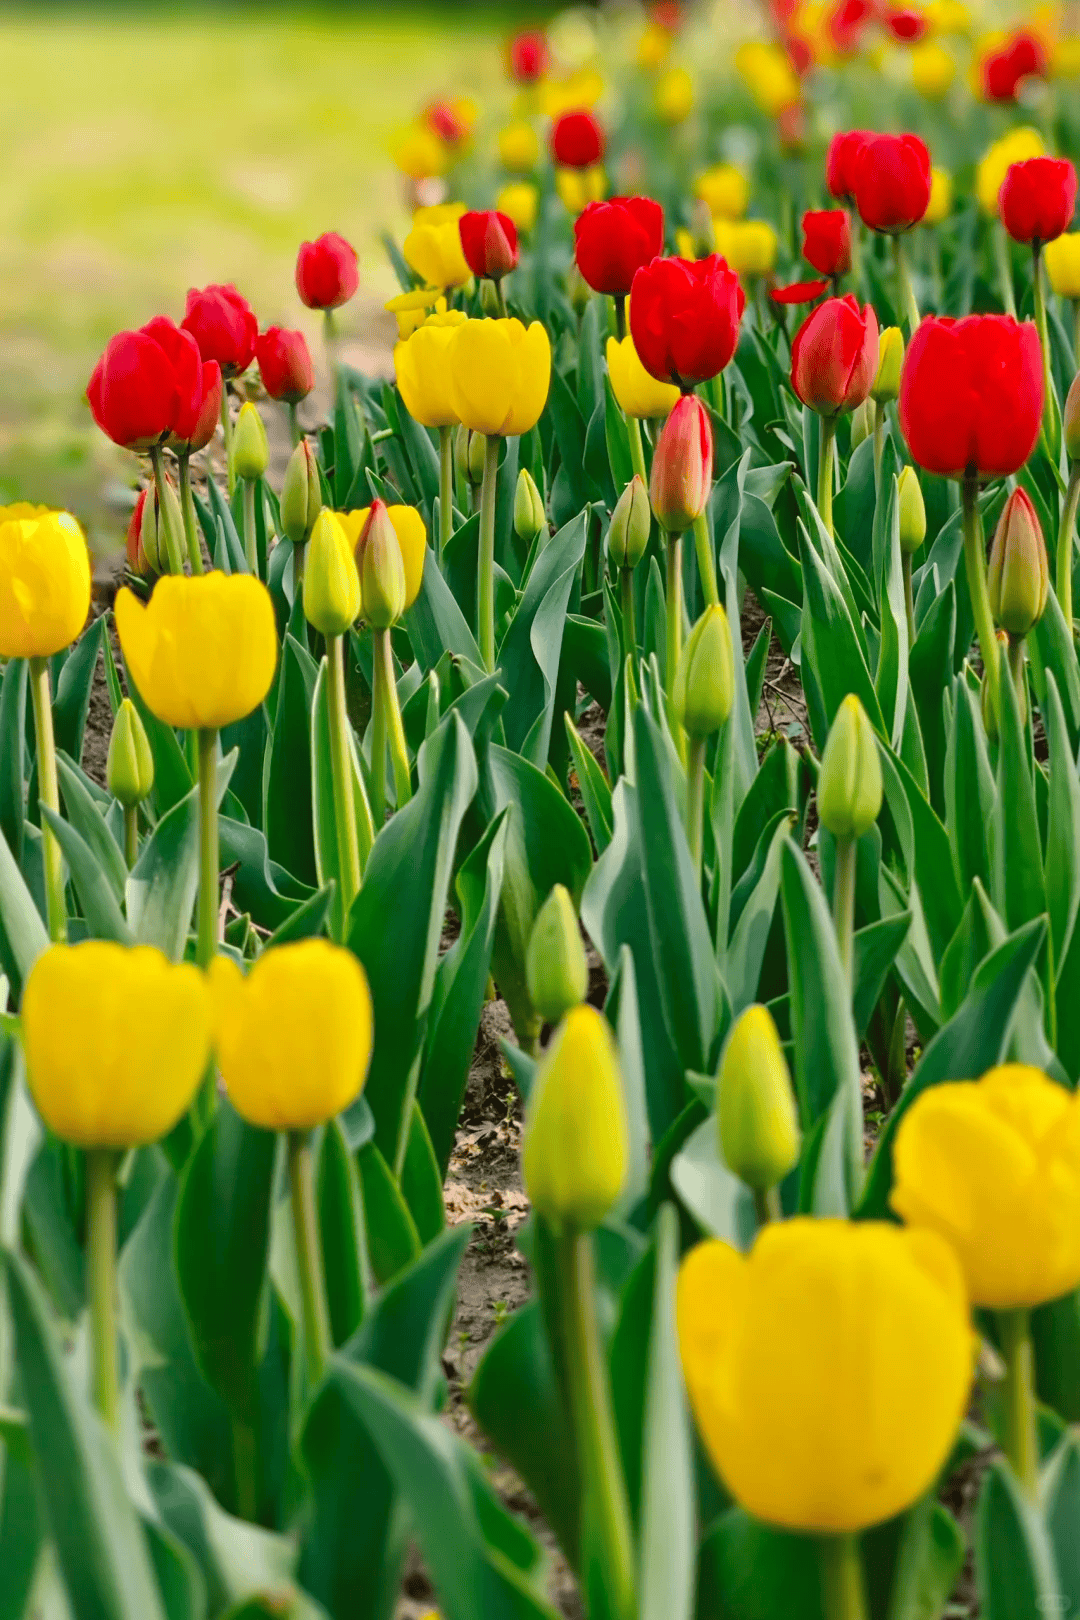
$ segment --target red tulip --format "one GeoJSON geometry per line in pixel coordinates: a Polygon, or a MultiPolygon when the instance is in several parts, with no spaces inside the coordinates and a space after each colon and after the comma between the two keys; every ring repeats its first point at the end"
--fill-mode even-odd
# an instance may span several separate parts
{"type": "Polygon", "coordinates": [[[823,294],[830,285],[828,277],[793,283],[783,287],[777,287],[770,290],[769,296],[772,301],[781,305],[795,305],[812,302],[823,294]]]}
{"type": "Polygon", "coordinates": [[[636,352],[647,370],[660,381],[675,382],[685,389],[720,372],[730,362],[738,342],[739,326],[746,298],[737,276],[718,254],[693,262],[680,258],[657,258],[634,274],[630,303],[630,326],[636,352]]]}
{"type": "Polygon", "coordinates": [[[998,102],[1007,102],[1015,100],[1022,81],[1030,76],[1045,76],[1048,64],[1044,47],[1036,35],[1019,29],[1004,48],[989,55],[981,62],[982,91],[985,99],[998,102]]]}
{"type": "Polygon", "coordinates": [[[807,129],[805,108],[801,102],[790,102],[780,110],[776,118],[776,128],[778,141],[782,152],[800,153],[805,150],[807,142],[807,129]]]}
{"type": "Polygon", "coordinates": [[[651,22],[669,33],[674,34],[681,29],[685,21],[684,9],[679,0],[654,0],[649,12],[651,22]]]}
{"type": "Polygon", "coordinates": [[[555,161],[564,167],[585,169],[602,161],[605,150],[605,139],[603,131],[597,120],[587,111],[573,111],[562,114],[554,123],[551,135],[551,150],[555,161]]]}
{"type": "Polygon", "coordinates": [[[1075,208],[1077,188],[1077,173],[1072,163],[1065,159],[1038,157],[1010,165],[999,193],[999,210],[1001,219],[1008,233],[1015,240],[1023,243],[1051,241],[1064,233],[1071,224],[1075,208]]]}
{"type": "MultiPolygon", "coordinates": [[[[806,40],[796,33],[784,36],[783,45],[789,61],[796,75],[801,79],[809,72],[813,65],[814,59],[812,48],[806,40]]],[[[789,107],[802,108],[799,102],[788,103],[789,107]]],[[[789,109],[783,108],[782,113],[789,109]]]]}
{"type": "Polygon", "coordinates": [[[828,278],[846,274],[851,268],[851,235],[849,213],[843,209],[807,211],[802,218],[803,239],[803,256],[811,266],[828,278]]]}
{"type": "Polygon", "coordinates": [[[628,295],[636,271],[663,252],[664,220],[662,206],[657,202],[647,197],[630,197],[590,203],[575,221],[575,251],[577,267],[587,284],[599,293],[620,296],[628,295]]]}
{"type": "Polygon", "coordinates": [[[896,40],[906,43],[915,43],[925,35],[928,26],[926,17],[923,13],[913,8],[905,7],[888,12],[885,19],[887,27],[896,40]]]}
{"type": "Polygon", "coordinates": [[[195,420],[188,437],[184,439],[175,432],[170,436],[169,445],[178,452],[194,453],[206,447],[214,437],[220,417],[224,384],[220,367],[217,361],[210,360],[202,365],[202,394],[195,420]]]}
{"type": "Polygon", "coordinates": [[[233,285],[209,285],[203,289],[189,289],[182,327],[194,337],[203,360],[216,360],[225,378],[236,377],[246,370],[254,356],[258,325],[253,309],[233,285]]]}
{"type": "Polygon", "coordinates": [[[1001,315],[973,315],[960,319],[925,317],[910,341],[902,370],[899,400],[899,422],[914,459],[928,471],[953,478],[975,475],[981,478],[1010,475],[1020,469],[1031,453],[1039,436],[1044,400],[1042,355],[1036,325],[1001,315]]]}
{"type": "Polygon", "coordinates": [[[450,103],[438,99],[427,107],[424,114],[424,121],[429,129],[449,146],[456,146],[466,139],[469,132],[469,127],[450,103]]]}
{"type": "Polygon", "coordinates": [[[308,395],[314,387],[314,370],[312,360],[303,333],[273,325],[258,337],[256,352],[261,379],[268,395],[273,399],[294,404],[308,395]]]}
{"type": "Polygon", "coordinates": [[[89,381],[87,396],[96,422],[115,443],[129,449],[144,450],[161,443],[172,430],[185,439],[194,430],[202,400],[202,363],[195,340],[164,317],[157,317],[141,330],[119,333],[110,340],[89,381]]]}
{"type": "Polygon", "coordinates": [[[713,455],[713,434],[707,410],[699,398],[693,394],[681,397],[666,420],[656,445],[650,473],[650,500],[658,522],[667,532],[680,533],[689,528],[706,507],[712,483],[713,455]]]}
{"type": "Polygon", "coordinates": [[[828,20],[828,29],[833,45],[841,55],[853,54],[859,47],[865,29],[874,18],[875,8],[868,0],[839,0],[828,20]]]}
{"type": "Polygon", "coordinates": [[[792,382],[799,399],[827,418],[854,409],[867,399],[879,365],[878,324],[872,305],[861,308],[853,295],[827,299],[807,316],[792,340],[792,382]]]}
{"type": "Polygon", "coordinates": [[[295,275],[297,289],[303,303],[309,308],[326,310],[338,307],[353,297],[358,285],[357,253],[339,233],[327,232],[314,242],[303,242],[298,254],[295,275]]]}
{"type": "Polygon", "coordinates": [[[867,131],[853,130],[836,134],[830,142],[827,153],[825,175],[826,187],[831,196],[841,201],[853,198],[855,185],[855,166],[863,145],[872,136],[867,131]]]}
{"type": "Polygon", "coordinates": [[[864,223],[872,229],[893,234],[906,231],[923,217],[929,204],[931,184],[931,162],[927,147],[916,135],[870,135],[863,141],[855,166],[855,205],[864,223]]]}
{"type": "Polygon", "coordinates": [[[525,85],[533,84],[544,76],[549,63],[549,53],[545,36],[541,31],[521,31],[511,40],[509,48],[509,64],[511,76],[517,83],[525,85]]]}
{"type": "Polygon", "coordinates": [[[459,227],[462,249],[467,263],[475,276],[497,281],[514,269],[518,261],[518,238],[516,224],[505,214],[494,210],[468,212],[459,219],[459,227]]]}

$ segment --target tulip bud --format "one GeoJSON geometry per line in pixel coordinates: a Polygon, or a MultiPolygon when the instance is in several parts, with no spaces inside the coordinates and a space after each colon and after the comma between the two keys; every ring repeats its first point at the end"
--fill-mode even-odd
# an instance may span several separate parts
{"type": "Polygon", "coordinates": [[[899,509],[899,540],[901,551],[909,556],[915,553],[924,542],[926,534],[926,516],[924,500],[918,477],[913,466],[904,466],[898,478],[899,509]]]}
{"type": "Polygon", "coordinates": [[[280,499],[280,520],[282,531],[292,544],[298,546],[306,543],[322,508],[321,484],[314,451],[305,437],[295,448],[287,466],[280,499]]]}
{"type": "Polygon", "coordinates": [[[234,471],[237,477],[252,481],[265,475],[269,462],[269,451],[265,427],[257,408],[248,401],[241,407],[234,434],[232,451],[234,471]]]}
{"type": "Polygon", "coordinates": [[[126,538],[126,552],[127,564],[132,573],[144,577],[153,571],[152,566],[147,558],[143,548],[141,534],[144,510],[147,502],[148,490],[144,488],[139,494],[130,520],[126,538]]]}
{"type": "Polygon", "coordinates": [[[679,399],[663,427],[654,454],[650,479],[650,498],[657,520],[666,531],[680,533],[689,528],[706,507],[712,484],[713,438],[711,424],[705,407],[695,395],[685,395],[679,399]]]}
{"type": "Polygon", "coordinates": [[[455,469],[459,482],[471,484],[479,481],[472,478],[469,452],[471,432],[463,424],[459,424],[455,430],[454,439],[454,447],[455,469]]]}
{"type": "Polygon", "coordinates": [[[883,795],[881,766],[873,728],[859,699],[855,694],[848,694],[840,705],[830,730],[822,756],[817,792],[817,809],[820,823],[837,839],[857,839],[869,830],[880,813],[883,795]]]}
{"type": "Polygon", "coordinates": [[[852,453],[863,442],[872,435],[874,426],[873,415],[873,408],[868,399],[857,407],[851,415],[850,432],[852,453]]]}
{"type": "Polygon", "coordinates": [[[762,1193],[777,1185],[798,1162],[802,1138],[790,1074],[774,1020],[766,1007],[753,1004],[742,1013],[730,1032],[721,1061],[717,1086],[717,1119],[721,1154],[729,1169],[750,1187],[762,1193]]]}
{"type": "Polygon", "coordinates": [[[515,493],[513,521],[516,534],[527,545],[531,545],[544,529],[546,521],[543,501],[531,474],[524,467],[519,473],[515,493]]]}
{"type": "Polygon", "coordinates": [[[1068,393],[1063,414],[1064,441],[1067,454],[1071,462],[1080,459],[1080,372],[1072,382],[1068,393]]]}
{"type": "Polygon", "coordinates": [[[621,568],[634,568],[642,558],[647,547],[651,528],[651,511],[648,494],[641,476],[636,473],[620,496],[613,511],[608,534],[608,551],[614,565],[621,568]]]}
{"type": "Polygon", "coordinates": [[[991,610],[996,624],[1015,638],[1023,638],[1039,622],[1046,604],[1049,586],[1048,560],[1038,516],[1026,491],[1019,485],[1007,499],[997,525],[989,558],[987,584],[991,610]]]}
{"type": "Polygon", "coordinates": [[[675,712],[686,733],[692,738],[703,738],[718,730],[725,722],[731,710],[734,693],[734,663],[730,627],[723,606],[715,604],[708,607],[691,631],[679,658],[673,697],[675,712]]]}
{"type": "Polygon", "coordinates": [[[143,722],[131,699],[125,697],[121,702],[114,721],[107,754],[106,779],[108,790],[126,810],[133,808],[150,794],[154,780],[154,763],[151,748],[143,722]]]}
{"type": "Polygon", "coordinates": [[[890,327],[882,330],[879,335],[879,360],[876,376],[870,391],[870,398],[880,404],[899,398],[900,378],[905,350],[903,336],[899,327],[890,327]]]}
{"type": "MultiPolygon", "coordinates": [[[[160,573],[168,571],[169,560],[157,480],[145,491],[145,500],[142,505],[142,516],[140,532],[140,546],[147,565],[150,570],[160,573]]],[[[171,479],[166,476],[164,483],[164,499],[168,517],[174,536],[183,533],[183,519],[178,495],[171,479]]]]}
{"type": "Polygon", "coordinates": [[[526,951],[526,978],[529,995],[535,1009],[548,1024],[555,1024],[584,999],[588,986],[587,961],[571,897],[563,884],[555,884],[536,917],[526,951]]]}
{"type": "Polygon", "coordinates": [[[616,1046],[610,1029],[602,1014],[586,1003],[572,1009],[558,1027],[535,1076],[529,1099],[522,1152],[522,1171],[526,1191],[535,1212],[559,1228],[585,1232],[599,1225],[619,1198],[628,1170],[629,1130],[616,1046]]]}
{"type": "Polygon", "coordinates": [[[360,584],[352,549],[342,524],[333,512],[323,508],[313,525],[306,549],[303,586],[303,605],[306,618],[322,635],[340,635],[347,631],[359,614],[361,603],[360,584]]]}
{"type": "Polygon", "coordinates": [[[486,449],[485,435],[478,432],[470,432],[468,443],[468,477],[470,482],[477,486],[481,484],[483,479],[486,449]]]}
{"type": "Polygon", "coordinates": [[[356,561],[361,586],[363,617],[374,630],[387,630],[399,619],[405,607],[406,587],[402,553],[395,529],[384,502],[378,499],[373,502],[369,515],[356,546],[356,561]]]}

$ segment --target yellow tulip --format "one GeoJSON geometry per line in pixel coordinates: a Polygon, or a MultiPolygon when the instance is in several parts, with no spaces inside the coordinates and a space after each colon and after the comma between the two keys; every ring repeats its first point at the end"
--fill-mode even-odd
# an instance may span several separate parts
{"type": "Polygon", "coordinates": [[[527,328],[516,318],[502,319],[470,319],[455,330],[447,354],[451,400],[460,421],[473,431],[487,435],[519,435],[527,432],[537,423],[546,403],[550,384],[551,348],[547,330],[536,321],[527,328]]]}
{"type": "Polygon", "coordinates": [[[216,1052],[221,1074],[233,1106],[249,1123],[271,1130],[305,1130],[330,1120],[357,1098],[366,1078],[374,1038],[372,1002],[365,970],[351,952],[318,938],[266,950],[245,977],[231,958],[215,957],[210,970],[216,1052]]]}
{"type": "Polygon", "coordinates": [[[505,185],[497,194],[495,207],[512,219],[520,234],[528,234],[534,228],[538,216],[539,198],[537,187],[530,182],[518,182],[505,185]]]}
{"type": "Polygon", "coordinates": [[[429,317],[406,340],[396,343],[393,356],[398,387],[407,410],[414,420],[427,427],[453,426],[458,422],[449,387],[448,354],[455,330],[464,324],[467,318],[462,311],[448,310],[429,317]]]}
{"type": "Polygon", "coordinates": [[[507,125],[499,132],[498,141],[499,158],[504,168],[513,173],[530,173],[536,168],[540,157],[539,139],[533,124],[525,119],[519,119],[507,125]]]}
{"type": "Polygon", "coordinates": [[[941,223],[951,213],[953,197],[953,183],[949,171],[935,166],[931,171],[931,191],[927,210],[920,223],[926,227],[941,223]]]}
{"type": "Polygon", "coordinates": [[[777,44],[761,42],[747,42],[739,47],[735,56],[735,68],[746,84],[759,108],[769,116],[774,117],[785,107],[801,99],[800,82],[784,50],[777,44]]]}
{"type": "Polygon", "coordinates": [[[342,516],[323,507],[313,526],[304,557],[303,606],[306,618],[323,636],[338,636],[344,634],[358,617],[361,606],[361,588],[354,556],[354,543],[348,535],[342,516]]]}
{"type": "Polygon", "coordinates": [[[590,110],[601,100],[605,87],[603,78],[595,69],[586,67],[580,69],[560,80],[549,79],[539,88],[543,113],[554,121],[565,112],[583,109],[590,110]]]}
{"type": "Polygon", "coordinates": [[[732,164],[718,164],[698,174],[694,181],[694,196],[704,202],[714,219],[739,219],[745,214],[749,199],[749,183],[743,172],[732,164]]]}
{"type": "Polygon", "coordinates": [[[928,1088],[905,1113],[895,1137],[892,1206],[910,1226],[929,1227],[946,1237],[958,1255],[973,1303],[1001,1309],[1038,1304],[1066,1293],[1080,1285],[1080,1099],[1030,1066],[1008,1065],[989,1071],[979,1082],[951,1082],[928,1088]]]}
{"type": "Polygon", "coordinates": [[[422,124],[414,124],[401,133],[392,141],[390,149],[392,159],[400,171],[408,177],[417,181],[443,175],[449,166],[450,153],[445,143],[433,130],[422,124]]]}
{"type": "Polygon", "coordinates": [[[944,1463],[965,1411],[973,1368],[974,1345],[959,1264],[947,1244],[933,1233],[905,1231],[888,1224],[799,1217],[765,1227],[747,1257],[719,1240],[702,1243],[685,1257],[678,1277],[677,1318],[684,1374],[695,1419],[709,1457],[728,1490],[747,1511],[766,1522],[801,1532],[848,1533],[891,1518],[924,1494],[944,1463]]]}
{"type": "Polygon", "coordinates": [[[673,42],[673,36],[669,30],[656,23],[649,22],[643,30],[639,38],[636,53],[638,65],[647,70],[656,70],[664,65],[671,53],[673,42]]]}
{"type": "Polygon", "coordinates": [[[407,340],[432,314],[445,314],[447,308],[445,296],[439,289],[423,288],[396,295],[384,305],[385,310],[396,317],[399,341],[407,340]]]}
{"type": "Polygon", "coordinates": [[[675,239],[676,251],[679,257],[690,260],[697,259],[697,245],[693,233],[685,227],[677,227],[675,231],[675,239]]]}
{"type": "Polygon", "coordinates": [[[963,0],[927,0],[925,11],[926,20],[932,32],[941,35],[967,36],[971,31],[972,25],[971,12],[963,0]]]}
{"type": "Polygon", "coordinates": [[[1051,286],[1057,295],[1070,299],[1080,299],[1080,233],[1068,233],[1046,243],[1043,249],[1043,255],[1051,286]]]}
{"type": "Polygon", "coordinates": [[[955,77],[956,63],[949,51],[935,41],[929,40],[917,44],[911,48],[909,56],[912,84],[918,92],[929,99],[938,99],[947,93],[955,77]]]}
{"type": "Polygon", "coordinates": [[[91,578],[86,539],[72,515],[20,503],[0,508],[0,657],[49,657],[69,646],[82,630],[90,608],[91,578]]]}
{"type": "Polygon", "coordinates": [[[84,1148],[123,1148],[151,1143],[168,1133],[189,1106],[210,1059],[211,1007],[207,982],[193,965],[172,965],[161,952],[146,945],[128,949],[114,942],[88,940],[74,946],[54,945],[38,958],[27,979],[22,1002],[22,1036],[29,1086],[42,1119],[56,1136],[84,1148]]]}
{"type": "Polygon", "coordinates": [[[472,276],[462,248],[458,221],[466,210],[463,204],[449,204],[416,210],[412,227],[404,242],[402,250],[405,261],[433,287],[444,289],[464,285],[472,276]]]}
{"type": "Polygon", "coordinates": [[[695,97],[693,81],[689,72],[680,68],[673,68],[665,72],[656,85],[654,92],[654,104],[657,115],[661,122],[670,125],[676,125],[685,121],[693,110],[695,97]]]}
{"type": "Polygon", "coordinates": [[[976,191],[981,208],[986,215],[996,217],[998,213],[998,196],[1009,167],[1014,163],[1044,155],[1044,143],[1038,130],[1030,127],[1020,127],[991,144],[978,164],[976,171],[976,191]]]}
{"type": "MultiPolygon", "coordinates": [[[[405,582],[405,610],[411,607],[418,596],[422,581],[427,544],[427,531],[423,517],[415,508],[400,504],[387,507],[387,513],[393,526],[401,553],[405,582]]],[[[336,514],[353,554],[367,522],[371,507],[336,514]]]]}
{"type": "Polygon", "coordinates": [[[778,250],[778,240],[774,228],[763,220],[733,221],[718,219],[714,221],[716,251],[726,259],[729,266],[740,275],[751,276],[765,274],[773,268],[778,250]]]}
{"type": "Polygon", "coordinates": [[[214,729],[244,718],[262,702],[271,686],[279,648],[272,602],[267,586],[250,574],[225,575],[217,571],[198,576],[168,575],[159,580],[146,606],[126,587],[119,590],[115,604],[116,625],[127,669],[144,702],[158,718],[176,727],[214,729]]]}
{"type": "Polygon", "coordinates": [[[657,381],[643,366],[636,352],[632,336],[628,335],[620,341],[613,337],[608,338],[606,351],[608,370],[616,400],[626,415],[639,418],[667,417],[681,395],[678,386],[657,381]]]}
{"type": "Polygon", "coordinates": [[[1080,39],[1075,34],[1054,41],[1050,54],[1050,76],[1054,79],[1072,79],[1080,77],[1080,39]]]}
{"type": "Polygon", "coordinates": [[[558,195],[569,213],[576,218],[590,202],[602,200],[607,194],[608,185],[606,172],[602,164],[597,164],[585,170],[561,167],[555,170],[555,187],[558,195]]]}

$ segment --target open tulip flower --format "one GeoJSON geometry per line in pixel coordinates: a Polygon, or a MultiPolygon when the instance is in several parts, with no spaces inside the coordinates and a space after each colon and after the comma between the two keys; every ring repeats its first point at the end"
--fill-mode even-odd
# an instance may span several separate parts
{"type": "Polygon", "coordinates": [[[48,658],[68,647],[81,632],[89,613],[91,589],[90,567],[85,535],[71,514],[23,505],[0,507],[0,658],[48,658]]]}
{"type": "Polygon", "coordinates": [[[195,339],[166,318],[159,316],[137,331],[120,333],[111,339],[90,380],[86,393],[96,422],[113,441],[126,449],[145,450],[159,444],[172,432],[181,440],[190,437],[198,420],[203,400],[201,355],[195,339]]]}
{"type": "Polygon", "coordinates": [[[445,204],[416,210],[412,227],[403,244],[402,251],[406,261],[429,286],[443,289],[460,286],[469,280],[472,272],[463,248],[460,221],[467,211],[461,204],[445,204]]]}
{"type": "Polygon", "coordinates": [[[738,278],[721,257],[714,255],[695,262],[679,258],[656,259],[636,273],[632,287],[630,323],[635,349],[645,368],[658,380],[686,388],[717,375],[730,362],[738,342],[739,326],[746,300],[738,278]]]}
{"type": "Polygon", "coordinates": [[[1007,316],[972,316],[960,320],[926,317],[909,344],[902,373],[899,406],[901,427],[915,461],[928,471],[953,478],[975,477],[982,480],[1018,472],[1031,454],[1038,437],[1043,405],[1042,364],[1037,330],[1031,322],[1019,323],[1007,316]],[[1008,409],[1000,409],[1000,400],[1008,399],[1008,409]]]}
{"type": "Polygon", "coordinates": [[[802,253],[807,262],[822,275],[834,279],[846,274],[851,269],[851,235],[850,216],[845,208],[806,212],[802,218],[803,241],[802,253]]]}
{"type": "Polygon", "coordinates": [[[526,433],[535,425],[547,401],[551,368],[551,345],[545,328],[535,321],[526,328],[518,319],[470,320],[454,328],[445,353],[451,401],[458,419],[472,431],[491,436],[526,433]]]}
{"type": "Polygon", "coordinates": [[[664,217],[661,205],[648,197],[616,198],[590,203],[576,219],[574,229],[576,263],[586,283],[596,291],[619,298],[628,296],[636,272],[663,251],[664,217]]]}
{"type": "Polygon", "coordinates": [[[246,371],[254,358],[258,331],[257,319],[249,304],[232,285],[212,286],[201,289],[189,289],[182,328],[190,333],[198,345],[203,361],[217,361],[224,378],[236,377],[246,371]]]}
{"type": "Polygon", "coordinates": [[[628,416],[636,418],[662,418],[667,416],[680,397],[680,390],[675,384],[658,381],[643,366],[637,354],[632,337],[628,335],[620,341],[613,337],[608,338],[606,349],[607,364],[613,392],[620,407],[628,416]]]}

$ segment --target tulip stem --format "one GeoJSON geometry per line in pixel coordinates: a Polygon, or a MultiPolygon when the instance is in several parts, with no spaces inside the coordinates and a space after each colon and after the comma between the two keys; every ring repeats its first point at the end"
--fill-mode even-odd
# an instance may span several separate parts
{"type": "Polygon", "coordinates": [[[869,1612],[864,1575],[857,1538],[852,1533],[820,1537],[819,1542],[821,1557],[824,1620],[868,1620],[869,1612]]]}
{"type": "MultiPolygon", "coordinates": [[[[326,636],[327,674],[327,695],[331,765],[343,925],[346,933],[350,908],[361,885],[361,871],[352,766],[349,754],[348,727],[345,687],[343,637],[326,636]]],[[[377,824],[381,826],[382,804],[375,808],[377,824]]],[[[377,722],[380,708],[376,704],[375,717],[377,722]]],[[[373,752],[373,776],[375,767],[375,757],[373,752]]]]}
{"type": "Polygon", "coordinates": [[[633,416],[627,415],[626,420],[629,446],[633,471],[640,477],[647,490],[649,481],[645,463],[643,445],[639,420],[633,416]]]}
{"type": "Polygon", "coordinates": [[[199,846],[200,854],[197,922],[197,963],[205,972],[216,953],[218,941],[218,901],[219,853],[217,771],[217,730],[210,728],[198,730],[199,846]]]}
{"type": "Polygon", "coordinates": [[[832,512],[833,504],[833,454],[837,424],[836,418],[822,416],[820,422],[817,493],[817,505],[819,514],[830,535],[834,533],[832,512]]]}
{"type": "Polygon", "coordinates": [[[197,527],[190,473],[190,452],[181,452],[178,456],[179,482],[182,511],[188,555],[193,575],[200,575],[204,572],[202,556],[197,527]]]}
{"type": "Polygon", "coordinates": [[[111,1149],[88,1150],[86,1158],[87,1243],[87,1283],[91,1341],[94,1403],[108,1427],[116,1433],[119,1426],[119,1390],[116,1323],[116,1192],[114,1156],[111,1149]]]}
{"type": "Polygon", "coordinates": [[[693,527],[697,560],[706,606],[719,605],[719,595],[713,546],[706,515],[703,511],[694,518],[693,527]]]}
{"type": "Polygon", "coordinates": [[[1073,634],[1072,575],[1073,571],[1074,535],[1078,505],[1080,501],[1080,461],[1073,461],[1058,536],[1056,564],[1056,587],[1059,604],[1069,632],[1073,634]]]}
{"type": "Polygon", "coordinates": [[[965,568],[974,617],[975,627],[984,666],[984,675],[988,685],[992,713],[996,722],[1000,712],[999,695],[999,652],[988,595],[986,561],[977,501],[978,487],[977,474],[967,474],[963,479],[962,494],[965,568]]]}
{"type": "Polygon", "coordinates": [[[1044,395],[1043,416],[1043,431],[1047,450],[1051,460],[1056,466],[1060,453],[1060,420],[1053,378],[1042,269],[1041,244],[1036,239],[1032,245],[1034,313],[1042,351],[1044,395]]]}
{"type": "Polygon", "coordinates": [[[705,738],[690,736],[687,745],[687,834],[690,852],[696,873],[700,879],[702,864],[705,761],[705,738]]]}
{"type": "Polygon", "coordinates": [[[130,871],[135,865],[138,857],[138,806],[124,806],[124,843],[126,863],[130,871]]]}
{"type": "Polygon", "coordinates": [[[1018,708],[1022,724],[1026,724],[1027,708],[1027,698],[1024,637],[1009,637],[1007,647],[1007,663],[1012,677],[1017,698],[1018,708]]]}
{"type": "Polygon", "coordinates": [[[309,1389],[314,1390],[322,1381],[332,1346],[321,1244],[315,1202],[312,1147],[310,1133],[292,1130],[288,1137],[288,1164],[291,1204],[301,1295],[305,1351],[309,1389]]]}
{"type": "Polygon", "coordinates": [[[676,675],[681,651],[683,610],[682,597],[682,536],[678,533],[669,533],[666,560],[666,688],[669,699],[673,697],[676,675]]]}
{"type": "Polygon", "coordinates": [[[852,981],[855,896],[857,865],[857,842],[854,838],[838,837],[835,841],[835,867],[833,901],[833,916],[841,961],[850,986],[852,981]]]}
{"type": "Polygon", "coordinates": [[[633,569],[622,566],[619,571],[620,583],[620,595],[623,625],[623,656],[636,660],[636,631],[633,569]]]}
{"type": "Polygon", "coordinates": [[[234,1479],[236,1494],[237,1517],[247,1522],[255,1522],[258,1515],[257,1458],[257,1443],[254,1428],[249,1422],[233,1413],[231,1420],[234,1479]]]}
{"type": "Polygon", "coordinates": [[[778,1186],[773,1186],[767,1189],[752,1188],[757,1223],[761,1227],[782,1220],[783,1215],[778,1186]]]}
{"type": "Polygon", "coordinates": [[[230,501],[235,489],[235,476],[233,466],[233,428],[230,410],[228,381],[224,381],[222,390],[221,409],[221,418],[223,430],[228,494],[230,501]]]}
{"type": "Polygon", "coordinates": [[[374,654],[375,704],[383,706],[385,734],[388,739],[395,784],[396,807],[399,809],[412,798],[411,773],[396,686],[390,629],[374,631],[374,654]]]}
{"type": "Polygon", "coordinates": [[[1003,1389],[1003,1450],[1014,1472],[1030,1496],[1037,1495],[1039,1459],[1033,1376],[1033,1349],[1030,1328],[1030,1313],[1025,1307],[997,1312],[997,1322],[1006,1371],[1003,1389]]]}
{"type": "Polygon", "coordinates": [[[582,1478],[582,1518],[593,1534],[582,1533],[582,1546],[596,1546],[597,1571],[584,1570],[586,1589],[590,1585],[589,1576],[603,1583],[610,1620],[633,1620],[636,1614],[634,1549],[629,1508],[615,1430],[609,1383],[602,1353],[595,1306],[593,1246],[592,1233],[565,1232],[557,1241],[558,1290],[570,1407],[582,1478]]]}
{"type": "MultiPolygon", "coordinates": [[[[37,657],[30,660],[30,681],[36,740],[40,803],[59,815],[59,797],[49,664],[46,658],[37,657]]],[[[53,832],[47,825],[42,825],[43,856],[47,917],[50,939],[54,942],[64,942],[67,936],[67,925],[62,852],[53,832]]]]}
{"type": "Polygon", "coordinates": [[[909,337],[914,334],[920,323],[920,316],[910,276],[902,233],[893,236],[897,281],[898,303],[898,312],[907,319],[909,328],[909,337]]]}
{"type": "Polygon", "coordinates": [[[438,563],[442,566],[447,546],[451,538],[453,529],[453,446],[452,429],[446,425],[439,428],[440,452],[440,506],[438,540],[438,563]]]}
{"type": "Polygon", "coordinates": [[[484,469],[481,490],[478,589],[478,643],[485,670],[490,674],[495,669],[494,570],[496,496],[500,440],[497,435],[487,435],[485,439],[484,469]]]}
{"type": "Polygon", "coordinates": [[[626,294],[615,294],[613,298],[615,318],[616,338],[620,342],[627,336],[626,309],[626,294]]]}
{"type": "Polygon", "coordinates": [[[183,559],[179,538],[175,532],[166,487],[167,480],[160,445],[154,445],[149,452],[157,491],[159,519],[168,557],[169,572],[178,575],[183,575],[183,559]]]}
{"type": "Polygon", "coordinates": [[[992,227],[999,285],[999,290],[1005,312],[1015,318],[1016,311],[1009,243],[1009,239],[1001,220],[996,220],[992,227]]]}
{"type": "Polygon", "coordinates": [[[299,445],[302,434],[298,418],[298,402],[289,400],[287,407],[291,442],[294,449],[299,445]]]}
{"type": "Polygon", "coordinates": [[[243,523],[245,556],[250,572],[258,578],[258,559],[256,529],[255,481],[246,477],[243,481],[243,523]]]}

